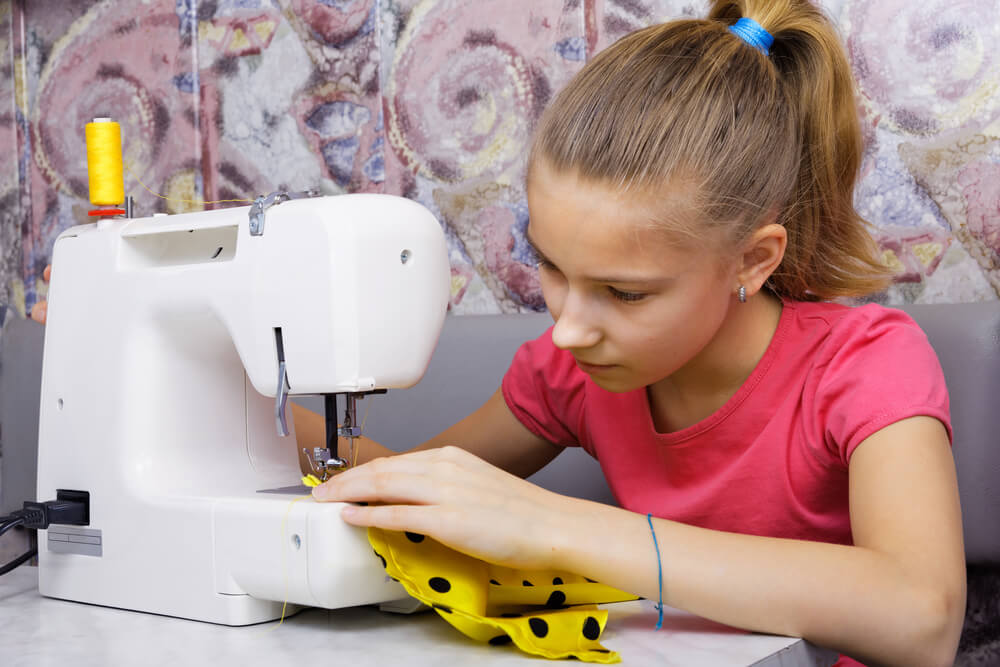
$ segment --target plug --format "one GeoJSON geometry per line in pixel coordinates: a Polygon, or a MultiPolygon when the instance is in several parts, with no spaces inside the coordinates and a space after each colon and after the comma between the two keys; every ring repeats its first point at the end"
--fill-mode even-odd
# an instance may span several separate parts
{"type": "Polygon", "coordinates": [[[23,509],[17,512],[23,519],[23,526],[28,529],[41,530],[47,529],[51,524],[74,525],[89,525],[89,492],[65,490],[57,490],[57,499],[43,502],[26,501],[23,505],[23,509]]]}

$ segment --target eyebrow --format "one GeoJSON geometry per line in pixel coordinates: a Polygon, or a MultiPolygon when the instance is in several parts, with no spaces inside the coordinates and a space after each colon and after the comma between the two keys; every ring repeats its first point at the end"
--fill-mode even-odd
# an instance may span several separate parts
{"type": "MultiPolygon", "coordinates": [[[[661,285],[672,281],[672,278],[650,278],[643,276],[584,276],[587,280],[599,283],[624,284],[644,285],[648,286],[661,285]]],[[[524,237],[527,242],[536,256],[540,259],[554,267],[558,268],[556,264],[549,259],[538,247],[530,236],[530,224],[525,230],[524,237]]]]}

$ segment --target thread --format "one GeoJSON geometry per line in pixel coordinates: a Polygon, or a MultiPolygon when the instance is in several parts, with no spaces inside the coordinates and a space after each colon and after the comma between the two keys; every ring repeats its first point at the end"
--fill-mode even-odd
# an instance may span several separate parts
{"type": "Polygon", "coordinates": [[[151,194],[163,200],[184,203],[199,204],[204,205],[222,203],[252,203],[253,199],[228,199],[208,201],[183,199],[165,196],[157,193],[151,189],[133,172],[129,169],[127,165],[124,165],[124,170],[133,178],[145,189],[151,194]]]}
{"type": "Polygon", "coordinates": [[[279,622],[258,635],[263,636],[275,630],[282,625],[286,614],[286,610],[288,602],[288,592],[289,584],[288,579],[287,546],[288,542],[287,523],[288,518],[293,506],[298,502],[304,499],[311,498],[311,494],[297,497],[290,501],[287,507],[281,523],[282,565],[282,569],[284,585],[284,599],[279,622]]]}
{"type": "Polygon", "coordinates": [[[124,190],[120,125],[108,118],[95,118],[93,122],[86,124],[85,131],[90,201],[94,206],[114,206],[124,203],[124,190]]]}

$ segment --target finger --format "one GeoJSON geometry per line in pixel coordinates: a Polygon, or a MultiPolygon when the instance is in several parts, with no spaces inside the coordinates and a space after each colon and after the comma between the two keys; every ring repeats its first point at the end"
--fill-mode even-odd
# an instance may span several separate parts
{"type": "Polygon", "coordinates": [[[499,471],[499,469],[474,455],[454,446],[443,447],[378,458],[360,466],[355,467],[338,474],[334,479],[351,476],[375,469],[382,471],[410,472],[420,474],[463,474],[469,472],[499,471]]]}
{"type": "Polygon", "coordinates": [[[406,531],[433,536],[435,525],[442,523],[434,518],[436,513],[432,507],[413,505],[386,505],[365,507],[352,505],[348,505],[343,508],[341,515],[344,521],[352,525],[366,527],[374,527],[396,531],[406,531]]]}
{"type": "Polygon", "coordinates": [[[370,473],[355,475],[349,478],[339,476],[313,489],[313,497],[320,501],[405,503],[410,504],[431,504],[443,502],[450,490],[445,484],[428,476],[406,472],[390,472],[374,471],[370,473]]]}
{"type": "Polygon", "coordinates": [[[363,507],[348,505],[341,511],[341,517],[346,523],[360,527],[373,527],[391,531],[405,532],[429,537],[458,551],[474,557],[484,557],[468,544],[469,531],[458,523],[454,514],[446,509],[434,506],[390,505],[363,507]]]}
{"type": "Polygon", "coordinates": [[[34,304],[31,310],[30,316],[32,320],[40,323],[45,324],[47,319],[47,301],[41,301],[34,304]]]}
{"type": "Polygon", "coordinates": [[[348,483],[354,479],[382,473],[401,473],[415,475],[439,476],[446,479],[451,476],[463,474],[463,470],[458,464],[444,459],[431,451],[425,451],[388,457],[382,457],[338,473],[318,488],[332,489],[348,483]]]}
{"type": "Polygon", "coordinates": [[[45,267],[43,274],[43,279],[45,282],[49,282],[51,277],[51,271],[52,265],[50,264],[45,267]]]}

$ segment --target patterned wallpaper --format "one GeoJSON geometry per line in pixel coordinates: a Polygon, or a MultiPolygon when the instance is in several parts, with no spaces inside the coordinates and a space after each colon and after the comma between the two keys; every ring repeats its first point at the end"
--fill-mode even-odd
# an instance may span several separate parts
{"type": "MultiPolygon", "coordinates": [[[[95,116],[110,116],[122,123],[127,192],[135,197],[139,214],[185,209],[146,193],[135,177],[162,194],[189,199],[248,197],[278,189],[385,192],[414,198],[433,210],[447,231],[452,267],[452,313],[519,312],[544,306],[522,235],[528,219],[522,180],[526,148],[534,122],[550,98],[591,55],[630,30],[669,18],[705,14],[703,2],[673,0],[0,0],[0,267],[0,302],[22,314],[46,293],[40,278],[54,239],[64,228],[87,221],[88,204],[84,125],[95,116]]],[[[827,0],[822,3],[842,31],[859,86],[859,108],[868,141],[858,203],[899,279],[880,299],[891,303],[995,300],[1000,292],[1000,16],[996,0],[827,0]]]]}

